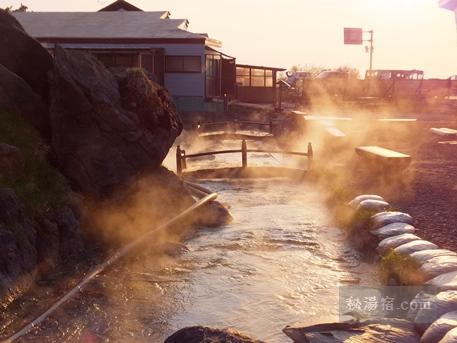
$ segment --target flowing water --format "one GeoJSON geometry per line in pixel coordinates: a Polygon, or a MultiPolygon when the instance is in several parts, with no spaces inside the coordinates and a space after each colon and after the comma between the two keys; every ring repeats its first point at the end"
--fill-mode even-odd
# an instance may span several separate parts
{"type": "MultiPolygon", "coordinates": [[[[85,292],[52,316],[33,334],[27,336],[26,341],[71,341],[94,342],[102,341],[143,342],[161,342],[175,331],[186,326],[203,325],[220,328],[231,327],[268,342],[287,342],[291,341],[280,331],[287,325],[298,322],[307,323],[338,320],[338,287],[350,284],[369,284],[373,279],[372,267],[358,263],[356,254],[347,244],[341,231],[331,226],[329,216],[320,194],[312,184],[277,178],[273,179],[244,180],[206,180],[201,185],[219,193],[219,201],[228,205],[234,218],[232,223],[216,229],[204,229],[185,240],[188,250],[175,258],[158,258],[146,254],[115,267],[100,277],[85,292]]],[[[267,159],[274,164],[282,157],[260,156],[251,159],[260,163],[267,159]]],[[[212,160],[213,165],[221,160],[212,160]]]]}

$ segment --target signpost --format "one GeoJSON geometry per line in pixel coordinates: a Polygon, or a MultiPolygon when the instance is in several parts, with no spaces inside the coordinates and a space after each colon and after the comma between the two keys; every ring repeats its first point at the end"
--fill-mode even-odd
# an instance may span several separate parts
{"type": "Polygon", "coordinates": [[[373,67],[373,56],[374,48],[373,44],[374,40],[374,30],[365,31],[361,28],[344,28],[344,44],[349,45],[361,45],[365,42],[369,42],[370,46],[366,48],[370,55],[370,66],[369,70],[372,71],[373,67]],[[363,39],[363,33],[369,33],[371,37],[367,40],[363,39]]]}

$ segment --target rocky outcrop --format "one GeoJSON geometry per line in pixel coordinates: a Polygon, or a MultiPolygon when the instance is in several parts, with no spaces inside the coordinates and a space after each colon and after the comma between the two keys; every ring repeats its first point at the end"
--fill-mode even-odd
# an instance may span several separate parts
{"type": "Polygon", "coordinates": [[[19,115],[38,130],[45,138],[49,138],[49,133],[48,112],[46,107],[41,99],[24,80],[0,64],[0,108],[9,112],[19,115]]]}
{"type": "Polygon", "coordinates": [[[138,77],[133,81],[129,81],[129,73],[120,78],[121,90],[115,77],[94,57],[83,53],[70,51],[57,47],[55,55],[55,65],[51,80],[51,104],[52,146],[57,156],[59,169],[70,181],[74,189],[95,198],[103,198],[114,193],[135,178],[146,172],[156,170],[164,159],[175,138],[181,131],[180,120],[171,104],[165,109],[160,110],[151,108],[143,109],[138,105],[152,105],[153,100],[146,100],[147,96],[152,96],[158,104],[166,102],[166,98],[160,98],[153,84],[142,77],[138,77]],[[138,87],[150,87],[136,96],[131,92],[138,87]],[[135,108],[138,113],[132,112],[135,108]]]}
{"type": "Polygon", "coordinates": [[[47,74],[52,68],[53,62],[52,57],[45,48],[42,47],[40,43],[27,34],[15,18],[10,15],[5,11],[0,9],[0,47],[0,63],[8,69],[19,76],[27,82],[34,91],[46,101],[48,99],[49,87],[47,74]]]}
{"type": "Polygon", "coordinates": [[[32,284],[36,273],[35,269],[37,262],[37,251],[36,247],[37,235],[32,221],[26,213],[24,208],[11,189],[4,188],[0,188],[0,296],[1,304],[5,305],[12,301],[32,284]]]}
{"type": "Polygon", "coordinates": [[[178,331],[166,339],[164,343],[262,343],[262,341],[257,340],[244,335],[234,330],[228,329],[214,329],[206,327],[200,326],[194,326],[185,328],[178,331]]]}
{"type": "Polygon", "coordinates": [[[17,197],[13,190],[6,188],[0,188],[0,305],[6,306],[32,286],[38,274],[49,271],[59,263],[73,261],[81,256],[83,249],[79,223],[71,207],[65,204],[49,213],[44,214],[39,218],[31,218],[17,197]]]}
{"type": "Polygon", "coordinates": [[[23,154],[20,149],[14,146],[0,142],[0,179],[5,178],[12,179],[19,175],[23,174],[24,164],[24,158],[23,154]]]}

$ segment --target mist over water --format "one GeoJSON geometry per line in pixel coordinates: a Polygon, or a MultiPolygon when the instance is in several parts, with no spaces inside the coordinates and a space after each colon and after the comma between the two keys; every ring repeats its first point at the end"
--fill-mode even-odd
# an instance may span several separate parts
{"type": "MultiPolygon", "coordinates": [[[[155,254],[153,245],[108,271],[87,288],[82,295],[73,300],[46,321],[36,335],[29,335],[26,340],[39,340],[52,342],[71,341],[160,342],[177,330],[187,326],[202,325],[220,328],[231,327],[268,342],[290,342],[281,330],[287,325],[299,322],[306,324],[338,320],[338,287],[350,284],[370,285],[375,277],[373,269],[353,258],[355,253],[348,245],[342,232],[331,225],[331,218],[315,185],[281,178],[269,179],[231,180],[206,180],[199,183],[220,194],[218,200],[228,206],[234,218],[232,223],[216,229],[203,229],[191,235],[184,242],[189,250],[173,258],[155,254]]],[[[296,165],[297,161],[288,161],[279,154],[254,154],[249,154],[249,165],[277,165],[285,161],[296,165]]],[[[216,159],[194,161],[192,166],[240,165],[240,155],[219,155],[216,159]]],[[[221,148],[235,148],[240,142],[233,142],[221,148]]],[[[201,145],[200,149],[189,149],[189,153],[208,149],[201,145]]]]}

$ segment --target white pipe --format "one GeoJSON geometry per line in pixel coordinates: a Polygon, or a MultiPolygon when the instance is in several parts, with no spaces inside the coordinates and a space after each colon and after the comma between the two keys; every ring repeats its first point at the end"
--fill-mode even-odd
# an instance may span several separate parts
{"type": "Polygon", "coordinates": [[[149,238],[157,232],[165,229],[207,203],[216,199],[218,194],[212,193],[203,198],[187,209],[164,224],[156,228],[151,230],[125,246],[119,250],[106,261],[102,264],[98,266],[88,275],[82,279],[80,283],[73,288],[55,303],[47,310],[37,318],[17,332],[5,340],[2,340],[0,343],[12,342],[21,337],[27,334],[36,327],[58,308],[67,301],[79,292],[82,292],[85,286],[102,272],[128,253],[134,248],[141,244],[144,240],[149,238]]]}

